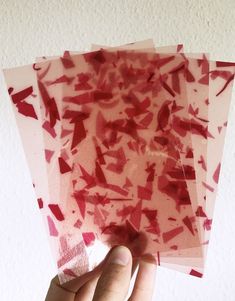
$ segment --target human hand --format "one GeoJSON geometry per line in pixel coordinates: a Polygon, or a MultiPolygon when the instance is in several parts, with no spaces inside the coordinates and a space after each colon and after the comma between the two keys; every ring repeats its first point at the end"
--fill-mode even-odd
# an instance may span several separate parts
{"type": "MultiPolygon", "coordinates": [[[[113,249],[108,255],[105,261],[94,270],[63,285],[60,285],[57,276],[52,280],[45,301],[124,301],[128,293],[132,273],[135,267],[132,259],[131,252],[125,247],[120,246],[113,249]]],[[[151,301],[152,297],[156,267],[154,264],[143,261],[139,262],[139,268],[132,293],[128,301],[151,301]]]]}

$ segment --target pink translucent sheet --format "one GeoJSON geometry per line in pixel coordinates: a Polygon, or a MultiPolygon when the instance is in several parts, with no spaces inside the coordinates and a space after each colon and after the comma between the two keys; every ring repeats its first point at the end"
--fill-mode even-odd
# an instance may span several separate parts
{"type": "MultiPolygon", "coordinates": [[[[65,98],[66,102],[71,103],[73,102],[74,108],[72,109],[76,109],[77,105],[74,103],[78,101],[82,98],[79,95],[78,97],[78,92],[73,89],[71,89],[69,91],[70,95],[70,99],[68,96],[65,98]],[[71,95],[71,90],[72,90],[74,96],[72,98],[71,95]]],[[[86,151],[82,150],[81,145],[80,143],[80,150],[79,157],[84,163],[87,156],[88,150],[86,151]],[[81,156],[86,156],[84,157],[81,156]]],[[[78,172],[80,173],[74,175],[74,181],[80,177],[82,176],[84,178],[85,176],[83,175],[85,174],[81,175],[81,170],[80,172],[78,168],[78,172]]],[[[78,58],[80,58],[81,61],[78,59],[77,66],[80,66],[81,67],[83,63],[82,60],[83,59],[82,56],[78,56],[78,58]]],[[[91,141],[89,149],[89,152],[91,152],[90,149],[94,148],[94,146],[92,140],[93,139],[90,139],[91,141]]],[[[81,202],[83,205],[84,201],[82,203],[82,198],[86,197],[84,196],[80,196],[81,202]]],[[[71,129],[71,124],[67,124],[67,131],[70,126],[71,129]]],[[[92,201],[92,196],[88,197],[91,199],[90,201],[91,203],[95,201],[94,200],[92,201]]],[[[88,175],[90,175],[92,179],[92,174],[91,172],[89,173],[88,171],[88,175]]],[[[84,95],[84,90],[82,94],[81,92],[82,97],[86,97],[84,95]]],[[[78,223],[81,227],[82,222],[80,220],[80,223],[78,223]]],[[[74,185],[77,183],[75,182],[72,187],[74,190],[74,185]]],[[[74,58],[75,57],[72,57],[73,58],[73,62],[75,65],[74,58]]],[[[83,184],[80,180],[80,185],[83,184]]],[[[80,191],[83,189],[79,187],[80,191]]],[[[96,200],[96,202],[99,202],[99,200],[96,200]]],[[[89,104],[89,99],[87,103],[89,104]]],[[[71,191],[71,195],[73,195],[73,194],[71,191]]],[[[70,74],[69,74],[70,77],[72,75],[70,74]]],[[[88,95],[86,94],[85,94],[86,96],[88,95]]],[[[81,110],[81,108],[78,109],[81,110]]],[[[72,139],[69,140],[72,141],[72,139]]],[[[82,206],[81,203],[80,206],[82,206]]],[[[73,210],[75,210],[74,207],[73,210]]],[[[91,166],[90,169],[92,168],[91,166]]],[[[157,248],[156,251],[157,253],[157,248]]],[[[68,74],[66,75],[68,76],[68,74]]],[[[86,143],[85,145],[87,145],[86,143]]],[[[152,153],[151,155],[153,155],[152,153]]],[[[115,165],[114,163],[113,165],[115,165]]],[[[109,202],[108,200],[107,202],[109,202]]],[[[98,214],[100,214],[99,212],[98,214]]],[[[72,129],[71,130],[72,132],[72,129]]],[[[86,163],[87,165],[87,162],[86,163]]],[[[83,172],[84,174],[84,171],[83,172]]],[[[72,204],[72,201],[71,202],[72,204]]],[[[73,204],[74,206],[74,203],[73,204]]],[[[92,214],[92,211],[91,212],[92,214]]],[[[102,215],[101,216],[102,218],[102,215]]]]}
{"type": "MultiPolygon", "coordinates": [[[[45,87],[42,87],[42,83],[41,82],[42,80],[46,82],[45,80],[49,73],[48,70],[49,70],[46,66],[45,69],[47,71],[43,71],[43,63],[41,67],[37,66],[36,69],[34,65],[34,67],[39,74],[39,78],[38,76],[40,82],[38,83],[40,92],[42,97],[41,108],[42,116],[45,115],[42,124],[43,124],[47,121],[53,125],[50,127],[54,127],[56,123],[59,119],[57,115],[57,111],[52,100],[58,96],[58,89],[55,90],[54,97],[49,96],[49,91],[45,92],[45,87]],[[46,110],[43,109],[43,104],[46,108],[46,110]],[[47,118],[46,117],[50,119],[46,120],[46,119],[47,118]]],[[[56,219],[60,221],[63,220],[61,208],[59,206],[63,207],[63,203],[62,203],[58,205],[58,203],[54,204],[49,203],[49,207],[53,214],[56,219]]],[[[53,236],[57,236],[59,228],[60,232],[61,234],[63,230],[66,229],[66,225],[60,226],[56,228],[55,223],[54,224],[52,217],[49,224],[50,234],[53,236]]],[[[62,237],[63,239],[60,238],[61,249],[63,246],[66,251],[68,249],[67,242],[67,241],[63,235],[62,237]]],[[[54,70],[57,70],[56,66],[52,68],[50,65],[50,72],[52,69],[52,74],[54,74],[54,70]]],[[[57,74],[53,81],[54,85],[57,79],[57,74]]],[[[48,129],[49,128],[45,129],[45,126],[43,127],[48,133],[48,129]]],[[[68,234],[67,230],[65,230],[66,236],[68,234]]],[[[63,259],[58,261],[63,263],[63,259]]],[[[50,82],[48,85],[50,86],[50,82]]],[[[49,81],[48,77],[47,80],[49,81]]],[[[78,235],[77,232],[76,235],[78,235]]]]}
{"type": "MultiPolygon", "coordinates": [[[[143,253],[137,241],[143,241],[141,235],[137,237],[138,227],[146,232],[150,231],[152,236],[156,234],[157,227],[162,228],[167,226],[163,218],[158,224],[153,227],[152,223],[156,216],[159,218],[159,211],[164,207],[143,207],[144,203],[150,204],[149,200],[136,201],[135,206],[129,204],[130,200],[125,200],[120,204],[121,200],[117,198],[112,198],[111,192],[117,191],[110,189],[109,194],[105,195],[107,188],[103,183],[95,183],[98,188],[87,182],[86,188],[89,192],[76,198],[74,193],[83,191],[82,184],[100,174],[105,166],[109,168],[103,172],[104,176],[112,172],[120,165],[120,160],[115,162],[114,157],[119,158],[120,154],[114,150],[106,149],[99,135],[93,139],[86,132],[86,137],[80,141],[79,146],[85,141],[92,148],[80,147],[75,148],[75,154],[66,143],[72,142],[72,134],[78,122],[80,126],[87,124],[96,135],[96,129],[93,123],[93,118],[99,108],[100,104],[107,105],[109,98],[99,99],[98,103],[79,105],[65,101],[72,95],[71,86],[89,84],[91,85],[93,93],[97,91],[97,87],[102,87],[106,93],[107,83],[107,71],[116,73],[115,67],[105,70],[104,63],[101,69],[102,73],[95,73],[97,65],[82,61],[86,65],[80,69],[80,64],[76,65],[79,61],[78,56],[67,57],[62,59],[46,62],[39,65],[29,66],[4,71],[11,97],[14,104],[14,109],[25,149],[26,155],[34,182],[40,208],[43,210],[45,219],[48,224],[51,241],[60,271],[61,281],[66,281],[92,268],[91,263],[96,261],[94,251],[103,247],[107,251],[107,245],[115,243],[123,243],[119,237],[115,237],[115,230],[131,230],[127,237],[127,244],[132,250],[133,254],[137,256],[142,255],[155,254],[151,251],[143,253]],[[124,228],[117,227],[113,224],[107,229],[113,233],[99,233],[104,223],[112,221],[113,207],[115,203],[116,211],[120,214],[118,222],[123,225],[123,217],[129,219],[124,228]],[[84,77],[78,76],[78,82],[74,84],[74,75],[73,70],[91,72],[93,76],[84,82],[84,77]],[[95,157],[99,164],[86,162],[89,154],[89,160],[95,157]],[[97,233],[90,230],[89,224],[97,225],[97,233]],[[29,143],[36,136],[39,140],[32,147],[29,143]],[[70,190],[63,186],[65,182],[65,175],[70,186],[70,190]],[[90,173],[86,174],[86,170],[80,167],[85,163],[90,173]],[[130,232],[134,239],[135,243],[129,241],[129,236],[130,232]],[[72,224],[75,214],[81,217],[72,224]],[[86,225],[83,224],[82,215],[86,215],[86,225]],[[39,87],[41,96],[39,96],[37,78],[40,82],[39,87]],[[69,115],[73,109],[77,116],[69,115]],[[76,118],[86,118],[79,121],[74,122],[76,118]],[[79,264],[76,255],[81,254],[79,264]],[[41,166],[40,170],[35,162],[39,162],[41,166]],[[85,210],[83,198],[87,201],[85,210]],[[147,221],[151,227],[146,230],[147,221]],[[58,170],[63,171],[57,178],[58,170]],[[82,113],[91,114],[88,118],[82,113]],[[140,210],[143,217],[140,223],[140,210]],[[45,164],[44,155],[46,155],[47,166],[45,164]],[[50,126],[45,127],[45,122],[48,122],[50,126]],[[50,135],[52,130],[57,134],[50,135]],[[104,198],[99,198],[102,192],[104,198]],[[106,160],[102,164],[102,157],[106,160]],[[56,190],[57,185],[62,188],[56,190]],[[102,148],[106,150],[102,154],[102,148]],[[102,201],[106,204],[101,206],[102,201]],[[44,126],[42,135],[42,124],[44,126]],[[67,173],[72,175],[67,177],[67,173]],[[79,183],[73,181],[79,180],[79,183]],[[49,185],[44,181],[48,181],[49,185]]],[[[185,269],[188,273],[201,277],[200,269],[192,269],[203,266],[199,258],[202,258],[199,238],[197,231],[197,218],[202,219],[201,226],[208,234],[210,229],[215,195],[218,180],[220,163],[226,127],[228,109],[234,72],[234,64],[215,62],[210,62],[210,94],[209,101],[203,103],[207,104],[208,126],[208,132],[206,146],[202,145],[203,155],[208,147],[208,154],[215,148],[219,151],[212,162],[211,155],[205,156],[205,162],[198,162],[198,168],[195,154],[201,141],[196,133],[192,129],[196,127],[190,118],[191,116],[203,125],[206,119],[206,114],[199,105],[199,111],[196,106],[189,107],[182,116],[171,113],[168,121],[171,128],[175,117],[190,119],[190,135],[184,138],[184,145],[193,149],[194,160],[196,178],[204,182],[203,186],[206,191],[206,200],[201,198],[194,202],[189,188],[190,202],[189,209],[179,213],[177,217],[182,219],[182,214],[186,213],[191,216],[190,221],[196,234],[194,239],[199,241],[197,245],[188,241],[183,243],[176,241],[179,245],[177,252],[162,252],[170,249],[170,243],[157,242],[156,256],[159,260],[157,263],[177,269],[185,269]],[[221,100],[224,105],[224,113],[219,115],[221,108],[221,103],[215,101],[212,106],[210,99],[221,100]],[[192,204],[198,204],[195,218],[192,204]],[[199,166],[207,173],[199,173],[199,166]],[[184,249],[193,246],[197,248],[184,249]],[[175,263],[185,265],[181,267],[175,263]],[[210,206],[207,201],[211,199],[210,206]]],[[[166,161],[160,158],[158,162],[162,167],[162,174],[167,173],[169,178],[169,166],[163,168],[165,162],[171,162],[171,168],[176,168],[178,173],[186,163],[179,155],[179,148],[170,152],[163,148],[152,149],[152,145],[146,156],[151,162],[157,151],[169,157],[166,161]]],[[[193,90],[193,83],[181,76],[180,81],[182,90],[176,98],[177,104],[181,103],[186,100],[189,105],[191,100],[196,98],[188,97],[193,90]]],[[[169,80],[173,78],[172,69],[162,69],[155,65],[158,77],[168,75],[165,82],[171,88],[169,80]]],[[[172,104],[175,97],[169,93],[166,87],[158,92],[160,104],[167,97],[172,104]]],[[[137,187],[142,185],[143,191],[149,198],[149,190],[148,181],[143,185],[144,180],[139,173],[136,179],[137,187]]],[[[144,135],[139,137],[146,140],[146,120],[134,116],[139,123],[140,120],[142,128],[137,129],[144,135]]],[[[199,73],[195,75],[196,65],[191,72],[197,79],[197,89],[199,80],[205,81],[202,85],[209,86],[206,82],[206,72],[204,79],[198,77],[199,73]]],[[[134,55],[130,57],[128,52],[123,52],[126,56],[121,59],[126,63],[131,60],[136,59],[134,55]]],[[[135,152],[142,158],[146,155],[141,148],[136,150],[136,145],[131,145],[135,152]]],[[[189,180],[185,174],[181,181],[186,189],[191,185],[189,180]]],[[[131,156],[125,164],[129,169],[137,162],[131,156]]],[[[179,137],[171,133],[164,133],[164,138],[173,138],[176,143],[179,137]]],[[[131,184],[125,181],[123,190],[129,190],[130,195],[134,188],[127,187],[131,184]]],[[[104,115],[109,119],[116,118],[116,114],[112,109],[112,114],[104,115]]],[[[121,176],[115,178],[115,185],[121,183],[121,176]]],[[[176,65],[183,62],[177,56],[174,60],[176,65]]],[[[151,163],[146,174],[150,180],[151,163]]],[[[189,220],[181,226],[188,230],[189,220]]],[[[152,245],[148,242],[145,250],[151,250],[152,245]]],[[[157,60],[170,58],[166,56],[158,56],[157,60]]],[[[119,87],[114,80],[114,93],[119,87]]],[[[151,129],[152,120],[149,125],[151,133],[155,130],[154,125],[151,129]]],[[[203,190],[199,189],[197,184],[197,193],[201,194],[203,190]]],[[[188,59],[188,66],[192,66],[192,60],[188,59]]],[[[124,92],[129,92],[130,87],[126,86],[124,92]]],[[[123,136],[127,135],[126,131],[121,131],[123,136]]],[[[135,83],[134,88],[142,87],[135,83]]],[[[122,123],[113,125],[122,127],[122,123]]],[[[123,105],[129,108],[126,101],[123,105]]],[[[160,107],[155,111],[160,113],[160,107]]],[[[201,61],[206,62],[204,56],[201,61]]],[[[167,195],[169,199],[175,197],[167,195]]],[[[126,107],[122,107],[122,113],[126,107]]],[[[132,149],[128,146],[128,152],[132,149]]],[[[148,56],[154,55],[144,53],[148,56]]],[[[154,197],[156,192],[152,191],[154,197]]],[[[184,77],[188,71],[184,72],[184,77]]],[[[108,140],[113,137],[108,136],[108,140]]],[[[198,151],[199,156],[202,151],[198,151]]],[[[137,188],[137,197],[139,190],[137,188]]],[[[185,108],[186,103],[183,102],[185,108]]]]}
{"type": "MultiPolygon", "coordinates": [[[[208,210],[208,203],[206,203],[206,189],[215,196],[216,187],[212,187],[218,182],[220,163],[214,164],[214,168],[210,168],[213,173],[210,178],[214,180],[213,186],[208,185],[206,179],[208,169],[213,166],[207,157],[207,141],[208,137],[212,139],[213,143],[209,143],[218,149],[217,156],[217,163],[221,159],[224,135],[222,138],[220,134],[222,127],[218,125],[216,129],[217,136],[211,134],[211,130],[215,124],[226,124],[227,116],[231,94],[231,88],[227,90],[227,94],[223,98],[223,102],[226,107],[224,111],[224,115],[218,114],[221,109],[221,105],[218,101],[217,114],[217,120],[212,114],[208,118],[208,105],[210,104],[208,91],[209,87],[209,75],[211,72],[211,81],[220,77],[224,79],[224,83],[213,82],[210,86],[210,99],[218,98],[221,93],[216,92],[216,87],[222,86],[221,90],[231,82],[234,72],[234,63],[223,63],[217,62],[215,66],[223,69],[221,71],[211,66],[216,62],[210,62],[210,67],[211,71],[209,74],[209,63],[206,55],[199,56],[193,55],[199,59],[191,60],[192,54],[184,56],[188,62],[188,69],[191,74],[191,78],[187,75],[189,79],[187,82],[187,91],[189,103],[189,113],[193,119],[191,119],[193,127],[196,128],[195,124],[201,131],[193,131],[193,148],[195,164],[195,169],[198,185],[197,184],[198,198],[195,210],[197,216],[201,224],[201,234],[202,244],[206,247],[208,243],[208,236],[212,219],[208,219],[208,215],[212,216],[213,210],[208,210]],[[196,88],[196,84],[205,88],[196,88]],[[231,70],[225,70],[226,67],[231,70]],[[216,137],[220,135],[219,139],[216,137]]],[[[201,276],[202,269],[204,266],[205,253],[202,257],[200,249],[191,249],[183,251],[168,253],[167,256],[174,256],[173,260],[170,260],[161,252],[161,261],[163,264],[169,261],[174,262],[178,261],[181,264],[188,264],[191,268],[186,267],[185,270],[195,276],[201,276]],[[176,255],[181,257],[180,261],[175,258],[176,255]],[[193,268],[200,268],[200,272],[193,269],[193,268]]],[[[215,202],[210,202],[212,208],[215,202]]],[[[210,105],[211,111],[215,109],[210,105]]],[[[210,156],[209,158],[215,158],[210,156]]]]}

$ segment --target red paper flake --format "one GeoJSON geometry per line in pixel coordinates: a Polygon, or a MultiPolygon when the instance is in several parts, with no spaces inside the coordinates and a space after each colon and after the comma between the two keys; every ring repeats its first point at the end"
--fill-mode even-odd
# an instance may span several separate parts
{"type": "Polygon", "coordinates": [[[81,82],[83,83],[79,83],[75,85],[75,90],[78,91],[87,90],[91,90],[92,88],[92,87],[89,83],[85,82],[81,82]]]}
{"type": "Polygon", "coordinates": [[[64,269],[63,272],[64,274],[70,276],[74,278],[77,278],[78,276],[78,275],[74,273],[75,272],[70,269],[64,269]]]}
{"type": "Polygon", "coordinates": [[[79,165],[80,167],[80,171],[81,169],[82,176],[79,177],[84,180],[86,183],[88,187],[90,187],[94,186],[96,182],[95,181],[94,177],[87,172],[81,165],[79,165]]]}
{"type": "Polygon", "coordinates": [[[138,198],[144,200],[151,200],[153,191],[152,192],[152,187],[150,186],[149,188],[147,184],[146,187],[144,187],[139,185],[137,186],[138,194],[138,198]]]}
{"type": "Polygon", "coordinates": [[[153,182],[154,180],[155,172],[155,168],[156,164],[154,163],[151,164],[147,163],[147,168],[145,170],[148,174],[149,172],[148,178],[147,176],[146,182],[153,182]]]}
{"type": "Polygon", "coordinates": [[[173,239],[175,237],[180,234],[184,231],[184,229],[181,225],[181,227],[178,227],[167,232],[164,232],[162,235],[162,236],[164,243],[166,243],[173,239]]]}
{"type": "Polygon", "coordinates": [[[197,215],[195,216],[202,217],[207,217],[207,216],[203,210],[202,206],[198,206],[197,210],[195,214],[197,215]]]}
{"type": "Polygon", "coordinates": [[[192,74],[188,69],[189,68],[185,68],[185,77],[187,82],[194,82],[195,80],[194,76],[192,74]]]}
{"type": "Polygon", "coordinates": [[[123,148],[122,147],[117,150],[118,151],[112,150],[114,151],[108,151],[105,153],[106,155],[111,157],[116,158],[116,163],[109,163],[107,167],[107,169],[114,172],[119,174],[123,172],[124,167],[127,161],[126,158],[123,148]]]}
{"type": "Polygon", "coordinates": [[[133,185],[129,178],[127,177],[126,176],[126,181],[123,187],[123,188],[128,190],[129,188],[133,186],[133,185]]]}
{"type": "Polygon", "coordinates": [[[134,207],[130,205],[128,206],[123,206],[123,209],[119,210],[116,211],[116,215],[120,217],[122,217],[122,221],[126,219],[131,213],[134,209],[134,207]]]}
{"type": "Polygon", "coordinates": [[[87,196],[86,196],[87,194],[85,190],[81,190],[74,192],[74,194],[73,195],[79,208],[81,215],[83,219],[85,218],[86,206],[86,200],[87,196]]]}
{"type": "Polygon", "coordinates": [[[45,157],[47,162],[50,163],[52,157],[54,153],[55,152],[47,149],[45,149],[45,157]]]}
{"type": "Polygon", "coordinates": [[[189,106],[188,110],[189,114],[193,115],[195,118],[197,116],[199,112],[199,108],[197,107],[195,110],[191,104],[189,104],[189,106]]]}
{"type": "Polygon", "coordinates": [[[66,97],[62,100],[65,102],[72,103],[76,104],[81,105],[89,103],[92,103],[93,102],[93,98],[91,93],[90,92],[86,92],[86,93],[78,95],[71,97],[66,97]]]}
{"type": "Polygon", "coordinates": [[[41,67],[36,67],[37,64],[35,62],[33,65],[33,70],[38,71],[42,69],[41,67]]]}
{"type": "Polygon", "coordinates": [[[200,165],[201,163],[201,165],[203,169],[203,170],[207,171],[207,169],[205,161],[202,155],[201,154],[200,159],[198,162],[200,165]]]}
{"type": "Polygon", "coordinates": [[[75,222],[74,227],[75,227],[80,229],[82,225],[82,223],[80,219],[79,219],[75,222]]]}
{"type": "Polygon", "coordinates": [[[178,73],[173,73],[172,76],[172,87],[175,92],[179,94],[180,94],[180,82],[178,73]]]}
{"type": "Polygon", "coordinates": [[[216,67],[226,67],[235,66],[235,63],[233,62],[228,62],[216,61],[216,67]]]}
{"type": "Polygon", "coordinates": [[[145,227],[145,230],[148,232],[159,236],[160,234],[160,230],[159,225],[157,219],[157,210],[153,210],[146,208],[142,210],[142,213],[145,215],[149,222],[149,225],[145,227]]]}
{"type": "Polygon", "coordinates": [[[177,52],[180,52],[183,47],[183,44],[178,44],[177,47],[177,52]]]}
{"type": "Polygon", "coordinates": [[[207,189],[212,192],[214,192],[214,188],[212,187],[208,184],[204,182],[202,182],[203,186],[207,189]]]}
{"type": "Polygon", "coordinates": [[[98,193],[94,194],[96,195],[89,195],[89,198],[86,200],[88,201],[95,205],[101,204],[99,205],[106,206],[104,205],[109,204],[111,199],[107,197],[106,193],[105,195],[101,195],[98,193]]]}
{"type": "Polygon", "coordinates": [[[223,87],[216,95],[217,96],[219,96],[227,87],[230,83],[231,82],[232,82],[234,78],[234,74],[232,74],[223,87]]]}
{"type": "Polygon", "coordinates": [[[207,75],[202,76],[204,77],[200,77],[202,78],[198,81],[200,84],[207,85],[209,84],[209,76],[207,75]]]}
{"type": "Polygon", "coordinates": [[[160,81],[163,87],[171,96],[175,97],[175,93],[174,92],[170,87],[164,80],[160,79],[160,81]]]}
{"type": "Polygon", "coordinates": [[[218,184],[219,177],[221,165],[221,163],[219,163],[213,175],[213,178],[214,182],[218,184]]]}
{"type": "Polygon", "coordinates": [[[23,101],[19,102],[16,105],[17,108],[19,113],[27,117],[32,117],[30,118],[38,119],[38,118],[35,112],[34,108],[32,104],[29,104],[23,101]]]}
{"type": "Polygon", "coordinates": [[[145,117],[141,120],[140,121],[139,123],[145,127],[147,128],[151,123],[153,119],[153,115],[154,116],[152,112],[148,112],[145,117]]]}
{"type": "Polygon", "coordinates": [[[176,201],[178,205],[187,205],[191,204],[191,202],[187,187],[187,183],[184,181],[172,181],[168,180],[165,176],[160,176],[158,179],[158,187],[160,190],[161,191],[165,193],[176,201]]]}
{"type": "Polygon", "coordinates": [[[58,237],[56,236],[58,236],[58,232],[54,223],[50,216],[47,216],[48,225],[49,229],[50,236],[58,237]]]}
{"type": "Polygon", "coordinates": [[[192,269],[189,274],[190,275],[195,276],[201,278],[203,277],[203,274],[193,269],[192,269]]]}
{"type": "Polygon", "coordinates": [[[142,211],[142,201],[139,201],[131,213],[129,221],[130,221],[133,226],[134,226],[137,231],[139,231],[140,227],[142,211]]]}
{"type": "Polygon", "coordinates": [[[93,97],[94,101],[107,100],[108,100],[112,99],[113,95],[111,92],[106,92],[97,90],[93,92],[93,97]]]}
{"type": "Polygon", "coordinates": [[[100,165],[102,165],[106,164],[103,153],[102,152],[100,146],[97,145],[96,147],[97,159],[98,160],[100,165]]]}
{"type": "Polygon", "coordinates": [[[84,232],[86,233],[82,233],[83,238],[84,242],[87,247],[91,246],[94,242],[95,240],[95,236],[93,232],[84,232]]]}
{"type": "Polygon", "coordinates": [[[159,136],[155,136],[154,138],[154,142],[155,141],[159,144],[163,146],[166,146],[169,142],[168,138],[161,136],[163,137],[159,136]]]}
{"type": "Polygon", "coordinates": [[[70,54],[69,51],[65,51],[63,57],[60,58],[62,63],[64,67],[64,68],[69,69],[75,67],[74,63],[70,54]]]}
{"type": "Polygon", "coordinates": [[[51,85],[63,83],[67,83],[68,85],[71,84],[72,80],[73,82],[73,77],[68,77],[65,75],[62,76],[53,81],[46,82],[47,85],[51,85]]]}
{"type": "Polygon", "coordinates": [[[75,148],[78,144],[86,138],[86,132],[83,121],[79,121],[81,122],[76,122],[74,125],[74,132],[71,146],[71,150],[75,148]]]}
{"type": "Polygon", "coordinates": [[[159,58],[154,62],[159,69],[164,66],[170,62],[175,59],[175,56],[166,56],[168,57],[159,58]]]}
{"type": "Polygon", "coordinates": [[[157,252],[157,260],[159,267],[160,265],[160,252],[157,252]]]}
{"type": "Polygon", "coordinates": [[[157,130],[159,130],[159,129],[163,131],[164,131],[164,129],[168,124],[169,119],[170,115],[169,105],[169,101],[166,101],[162,106],[158,113],[157,117],[158,125],[157,130]]]}
{"type": "Polygon", "coordinates": [[[118,186],[114,184],[106,184],[105,187],[106,188],[116,192],[124,196],[127,196],[128,195],[128,191],[125,190],[118,186]]]}
{"type": "Polygon", "coordinates": [[[187,151],[186,158],[193,158],[193,153],[192,149],[190,149],[187,151]]]}
{"type": "Polygon", "coordinates": [[[211,229],[212,221],[212,219],[208,219],[208,218],[204,221],[203,225],[204,229],[208,231],[212,230],[211,229]]]}
{"type": "Polygon", "coordinates": [[[176,221],[176,219],[172,217],[169,217],[168,220],[171,221],[176,221]]]}
{"type": "Polygon", "coordinates": [[[50,122],[46,121],[45,121],[42,126],[54,139],[56,137],[56,133],[54,128],[50,126],[50,122]]]}
{"type": "Polygon", "coordinates": [[[195,171],[193,167],[188,165],[184,165],[183,168],[177,168],[175,167],[173,168],[169,171],[167,173],[169,176],[175,179],[182,179],[180,180],[187,179],[192,180],[196,179],[195,171]]]}
{"type": "Polygon", "coordinates": [[[100,163],[96,162],[96,166],[95,171],[96,177],[99,183],[107,183],[105,176],[102,169],[99,164],[100,163]]]}
{"type": "Polygon", "coordinates": [[[71,171],[72,170],[71,168],[65,161],[62,157],[59,157],[58,159],[59,163],[60,173],[63,174],[71,171]]]}
{"type": "Polygon", "coordinates": [[[187,132],[189,131],[194,133],[198,135],[200,135],[206,139],[207,139],[208,135],[209,135],[207,127],[204,127],[194,119],[188,120],[183,120],[176,116],[174,116],[173,119],[173,128],[180,136],[185,137],[187,132]]]}
{"type": "MultiPolygon", "coordinates": [[[[107,216],[108,215],[104,215],[103,212],[101,212],[99,208],[97,207],[99,206],[95,206],[94,213],[94,224],[99,226],[99,228],[103,228],[105,225],[105,220],[107,216]]],[[[107,212],[106,214],[108,214],[107,212]]]]}
{"type": "MultiPolygon", "coordinates": [[[[12,95],[11,96],[12,101],[14,104],[18,104],[20,102],[25,99],[33,93],[33,87],[31,86],[27,88],[16,93],[12,95]]],[[[14,89],[9,89],[9,94],[11,94],[13,90],[14,89]]]]}
{"type": "Polygon", "coordinates": [[[185,225],[189,230],[192,234],[193,235],[194,235],[194,231],[193,226],[191,220],[187,215],[183,220],[182,220],[185,225]]]}
{"type": "Polygon", "coordinates": [[[43,207],[43,202],[42,198],[38,198],[37,200],[39,208],[40,209],[44,208],[43,207]]]}
{"type": "Polygon", "coordinates": [[[55,217],[58,221],[62,221],[64,220],[64,216],[58,204],[49,204],[48,206],[55,217]]]}
{"type": "Polygon", "coordinates": [[[43,101],[45,107],[47,112],[49,112],[50,121],[50,125],[52,128],[56,124],[56,120],[60,120],[60,118],[57,106],[54,98],[50,98],[50,97],[46,88],[42,82],[38,81],[38,85],[39,91],[43,101]]]}

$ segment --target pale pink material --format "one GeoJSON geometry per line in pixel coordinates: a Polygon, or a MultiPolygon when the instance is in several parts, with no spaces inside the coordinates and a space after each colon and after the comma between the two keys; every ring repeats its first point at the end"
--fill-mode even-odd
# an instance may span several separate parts
{"type": "Polygon", "coordinates": [[[182,54],[182,46],[158,49],[154,52],[150,41],[120,48],[76,55],[66,52],[62,58],[49,60],[45,59],[31,66],[26,66],[3,71],[7,84],[38,199],[38,204],[47,226],[53,253],[56,259],[61,283],[67,281],[90,270],[101,261],[111,246],[118,244],[128,245],[134,257],[144,257],[157,263],[198,277],[202,277],[207,243],[209,236],[218,181],[230,99],[235,67],[233,63],[209,62],[207,55],[195,56],[182,54]],[[104,249],[102,259],[95,256],[100,248],[104,249]]]}

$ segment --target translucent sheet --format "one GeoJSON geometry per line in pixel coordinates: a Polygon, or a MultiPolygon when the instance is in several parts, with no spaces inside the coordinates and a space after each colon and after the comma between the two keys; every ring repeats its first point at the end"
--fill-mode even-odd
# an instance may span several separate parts
{"type": "Polygon", "coordinates": [[[234,73],[234,63],[208,62],[208,56],[204,55],[178,54],[168,52],[182,52],[182,45],[170,49],[166,47],[153,52],[153,48],[151,44],[139,43],[138,47],[131,45],[133,50],[114,49],[76,55],[66,52],[63,58],[43,60],[33,65],[4,70],[4,74],[8,87],[39,204],[49,232],[52,249],[57,262],[61,282],[67,281],[92,269],[106,254],[110,246],[123,243],[130,248],[134,257],[145,257],[165,266],[197,276],[202,276],[206,251],[201,252],[208,243],[218,180],[234,73]]]}
{"type": "MultiPolygon", "coordinates": [[[[85,154],[84,156],[86,156],[84,157],[81,156],[82,152],[83,153],[81,150],[81,145],[80,148],[79,156],[82,161],[85,161],[85,159],[87,155],[87,152],[84,152],[85,154]]],[[[79,174],[75,174],[74,179],[74,181],[82,175],[79,174]]],[[[82,66],[82,62],[80,61],[78,61],[77,66],[82,66]]],[[[171,247],[176,248],[178,247],[173,245],[171,245],[171,247]]],[[[90,147],[89,149],[89,155],[91,152],[90,147]]],[[[171,220],[171,224],[173,225],[174,224],[171,220]]],[[[154,150],[155,151],[157,151],[157,149],[154,150]]],[[[72,191],[71,194],[72,195],[73,195],[72,191]]],[[[82,189],[81,186],[80,189],[82,189]]],[[[73,210],[75,210],[74,207],[73,210]]],[[[92,142],[91,145],[92,147],[92,142]]],[[[139,53],[138,55],[140,55],[139,53]]],[[[73,60],[74,62],[74,59],[73,60]]],[[[71,74],[70,75],[71,77],[71,74]]],[[[73,100],[74,102],[74,99],[73,100]]],[[[177,143],[176,144],[177,146],[177,143]]],[[[153,152],[153,149],[152,151],[153,152]]],[[[80,197],[81,199],[81,196],[80,197]]],[[[186,220],[187,222],[187,219],[186,220]]],[[[94,249],[95,251],[95,248],[94,249]]],[[[157,251],[157,248],[156,249],[157,251]]]]}

